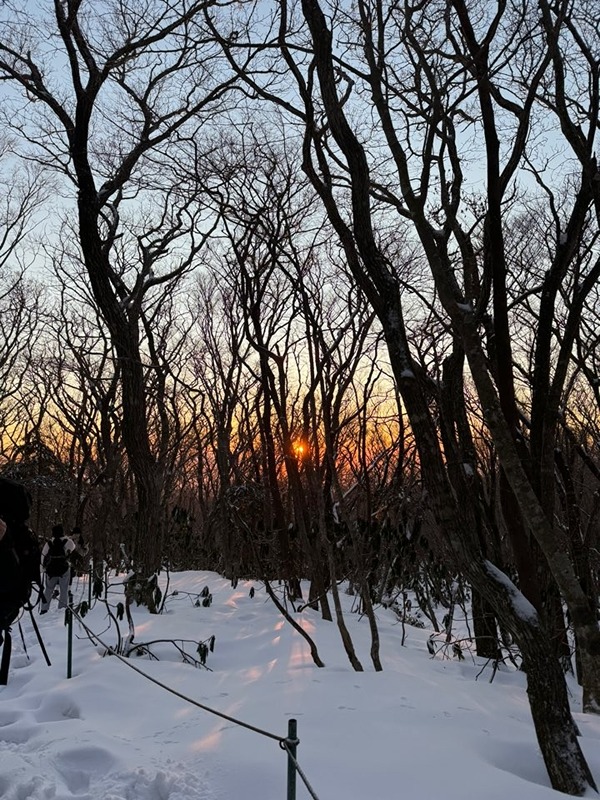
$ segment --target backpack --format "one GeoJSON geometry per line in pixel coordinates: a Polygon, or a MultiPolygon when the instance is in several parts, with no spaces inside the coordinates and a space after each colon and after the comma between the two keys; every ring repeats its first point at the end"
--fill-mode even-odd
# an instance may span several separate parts
{"type": "MultiPolygon", "coordinates": [[[[9,479],[0,477],[0,516],[6,524],[6,530],[0,541],[0,644],[3,644],[0,666],[0,685],[7,685],[12,646],[11,637],[11,626],[18,617],[20,611],[29,601],[33,582],[41,586],[40,571],[40,551],[37,539],[25,522],[29,519],[31,499],[29,493],[23,485],[9,479]]],[[[43,645],[38,631],[38,638],[44,651],[43,645]]]]}
{"type": "Polygon", "coordinates": [[[24,486],[14,481],[0,477],[0,515],[7,525],[6,532],[0,541],[0,633],[8,628],[16,619],[20,610],[28,602],[32,589],[32,583],[40,584],[40,552],[37,539],[25,523],[29,516],[30,496],[24,486]]]}
{"type": "Polygon", "coordinates": [[[40,584],[40,571],[39,567],[40,553],[39,546],[35,537],[29,528],[23,523],[19,524],[11,522],[7,525],[7,530],[0,543],[0,632],[6,630],[16,619],[21,609],[28,601],[30,597],[33,583],[40,584]]]}
{"type": "Polygon", "coordinates": [[[49,543],[49,548],[44,560],[44,568],[48,577],[59,577],[65,574],[69,566],[69,562],[65,553],[65,538],[54,537],[49,543]]]}

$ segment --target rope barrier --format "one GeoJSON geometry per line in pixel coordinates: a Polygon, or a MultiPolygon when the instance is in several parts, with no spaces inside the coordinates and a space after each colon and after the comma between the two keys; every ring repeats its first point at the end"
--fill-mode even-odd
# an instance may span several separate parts
{"type": "Polygon", "coordinates": [[[84,623],[81,617],[72,609],[72,613],[92,640],[96,641],[106,649],[110,653],[133,670],[140,674],[148,680],[164,689],[174,695],[207,712],[267,737],[276,741],[282,746],[287,742],[286,738],[272,733],[242,721],[211,708],[183,694],[163,683],[134,665],[130,660],[117,653],[113,648],[108,645],[84,623]]]}
{"type": "Polygon", "coordinates": [[[289,738],[280,736],[213,709],[181,693],[150,675],[131,663],[131,661],[120,654],[107,644],[84,623],[82,617],[71,607],[71,615],[76,618],[91,640],[99,643],[112,655],[151,682],[183,700],[209,713],[278,742],[280,747],[285,750],[295,769],[301,778],[313,800],[319,800],[291,749],[290,744],[297,745],[299,740],[290,741],[289,738]]]}
{"type": "Polygon", "coordinates": [[[300,776],[313,800],[319,800],[318,796],[316,795],[303,771],[299,765],[297,760],[291,751],[287,740],[283,740],[285,741],[280,742],[280,746],[287,752],[288,756],[292,761],[296,770],[300,776]]]}

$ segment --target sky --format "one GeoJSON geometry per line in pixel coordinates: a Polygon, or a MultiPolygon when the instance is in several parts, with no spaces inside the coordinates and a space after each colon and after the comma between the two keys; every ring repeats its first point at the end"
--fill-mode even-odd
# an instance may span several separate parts
{"type": "MultiPolygon", "coordinates": [[[[286,738],[289,719],[296,719],[299,742],[296,758],[313,794],[298,777],[295,797],[323,800],[509,800],[556,800],[563,795],[552,790],[537,746],[525,690],[525,676],[508,665],[493,676],[491,666],[467,653],[461,662],[438,642],[434,658],[426,647],[431,630],[406,625],[403,647],[401,623],[391,610],[377,608],[384,671],[376,673],[369,658],[370,640],[367,620],[356,613],[356,597],[342,593],[345,619],[365,671],[356,673],[349,664],[336,627],[308,608],[295,616],[316,643],[325,668],[315,667],[305,640],[283,619],[259,582],[240,581],[236,587],[213,572],[172,573],[163,615],[151,615],[143,608],[133,608],[136,643],[178,638],[192,641],[183,648],[194,657],[195,643],[216,637],[204,669],[185,662],[172,643],[150,645],[159,660],[133,656],[125,663],[91,642],[79,622],[74,625],[71,679],[67,678],[67,627],[54,599],[49,614],[35,617],[52,664],[47,667],[28,613],[20,621],[26,649],[15,625],[9,685],[0,688],[0,798],[13,800],[287,800],[287,757],[276,738],[286,738]],[[255,727],[257,731],[215,716],[151,681],[155,680],[200,704],[255,727]],[[195,602],[205,586],[213,597],[209,608],[195,602]]],[[[581,714],[579,688],[571,681],[571,700],[584,751],[596,780],[600,784],[600,718],[581,714]]],[[[83,621],[109,647],[117,645],[117,631],[104,606],[97,602],[83,621]]],[[[113,608],[122,598],[122,578],[114,577],[108,598],[113,608]]],[[[75,603],[88,598],[86,581],[78,578],[73,585],[75,603]]],[[[461,637],[466,620],[457,617],[455,633],[461,637]]],[[[126,622],[119,623],[123,639],[128,633],[126,622]]]]}

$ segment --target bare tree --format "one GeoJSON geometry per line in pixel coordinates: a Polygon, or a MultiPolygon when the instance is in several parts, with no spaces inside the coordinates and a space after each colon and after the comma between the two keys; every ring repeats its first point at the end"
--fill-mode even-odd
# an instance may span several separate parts
{"type": "Polygon", "coordinates": [[[110,334],[118,362],[123,406],[123,435],[127,454],[136,483],[138,506],[135,555],[141,572],[150,572],[160,565],[161,537],[154,532],[163,492],[162,479],[152,448],[141,336],[149,302],[157,302],[157,290],[167,291],[191,265],[211,226],[200,218],[195,197],[183,196],[165,170],[166,152],[177,139],[201,138],[202,121],[220,104],[232,85],[231,79],[222,79],[218,56],[200,29],[206,1],[174,4],[105,2],[85,7],[75,0],[56,0],[43,29],[32,16],[8,3],[3,6],[3,35],[0,45],[0,71],[16,92],[10,106],[17,129],[30,143],[28,155],[65,174],[77,193],[77,238],[93,294],[110,334]],[[127,200],[134,198],[138,209],[146,205],[146,220],[125,220],[127,200]],[[56,69],[62,70],[58,80],[52,76],[56,69]],[[50,54],[44,42],[52,41],[50,54]]]}
{"type": "MultiPolygon", "coordinates": [[[[598,670],[593,657],[600,643],[596,618],[574,569],[574,564],[526,468],[529,456],[516,406],[503,222],[516,173],[529,159],[528,137],[554,97],[561,126],[582,164],[583,190],[575,194],[567,248],[571,254],[579,238],[580,210],[590,207],[598,190],[592,154],[597,82],[590,78],[591,98],[582,108],[581,97],[566,99],[561,37],[572,37],[569,48],[582,48],[565,3],[557,9],[543,3],[541,28],[537,13],[504,4],[469,10],[463,1],[399,5],[361,0],[354,12],[332,3],[325,12],[318,0],[304,0],[291,10],[282,2],[274,37],[262,45],[268,56],[277,44],[298,90],[294,99],[248,63],[246,54],[253,38],[233,43],[220,36],[225,53],[235,66],[238,46],[246,48],[237,68],[255,93],[278,104],[294,122],[303,124],[302,165],[325,206],[355,280],[370,301],[384,331],[394,375],[405,404],[419,452],[422,475],[438,523],[456,560],[474,587],[494,605],[503,622],[519,641],[527,665],[528,691],[540,745],[554,788],[577,795],[595,784],[577,742],[562,672],[549,642],[543,618],[482,550],[466,472],[453,469],[441,450],[429,401],[429,382],[412,356],[407,336],[400,285],[390,252],[378,232],[384,206],[409,222],[429,266],[441,307],[455,341],[455,358],[468,364],[508,488],[503,510],[517,542],[531,534],[542,551],[575,621],[581,650],[585,709],[598,710],[598,670]],[[470,149],[484,160],[486,189],[482,200],[483,246],[478,250],[462,201],[466,193],[465,158],[470,149]],[[486,352],[482,331],[490,303],[494,352],[486,352]],[[501,149],[499,126],[514,132],[510,144],[501,149]],[[365,129],[360,122],[375,118],[378,124],[365,129]],[[360,114],[362,101],[369,103],[366,115],[360,114]],[[297,22],[301,12],[306,27],[297,22]]],[[[461,419],[455,415],[451,422],[459,450],[469,443],[458,435],[461,419]]],[[[560,359],[551,385],[562,388],[564,359],[560,359]]],[[[558,250],[561,276],[572,259],[558,250]]],[[[550,352],[544,343],[539,359],[550,352]]]]}

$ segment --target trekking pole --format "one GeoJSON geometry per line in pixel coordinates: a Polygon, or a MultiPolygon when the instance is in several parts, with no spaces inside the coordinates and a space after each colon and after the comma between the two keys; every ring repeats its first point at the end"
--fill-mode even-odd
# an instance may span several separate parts
{"type": "Polygon", "coordinates": [[[2,656],[0,662],[0,685],[3,686],[7,685],[12,649],[12,643],[10,627],[8,626],[0,632],[0,638],[3,642],[2,656]]]}
{"type": "Polygon", "coordinates": [[[51,666],[51,662],[48,655],[37,624],[33,612],[33,608],[31,604],[29,604],[28,610],[31,618],[32,624],[46,662],[48,666],[51,666]]]}
{"type": "Polygon", "coordinates": [[[89,568],[88,573],[88,608],[91,608],[92,598],[92,593],[93,571],[93,560],[90,560],[89,568]]]}
{"type": "Polygon", "coordinates": [[[66,610],[66,621],[68,633],[67,648],[67,679],[72,678],[72,651],[73,629],[73,616],[71,607],[69,606],[66,610]]]}

